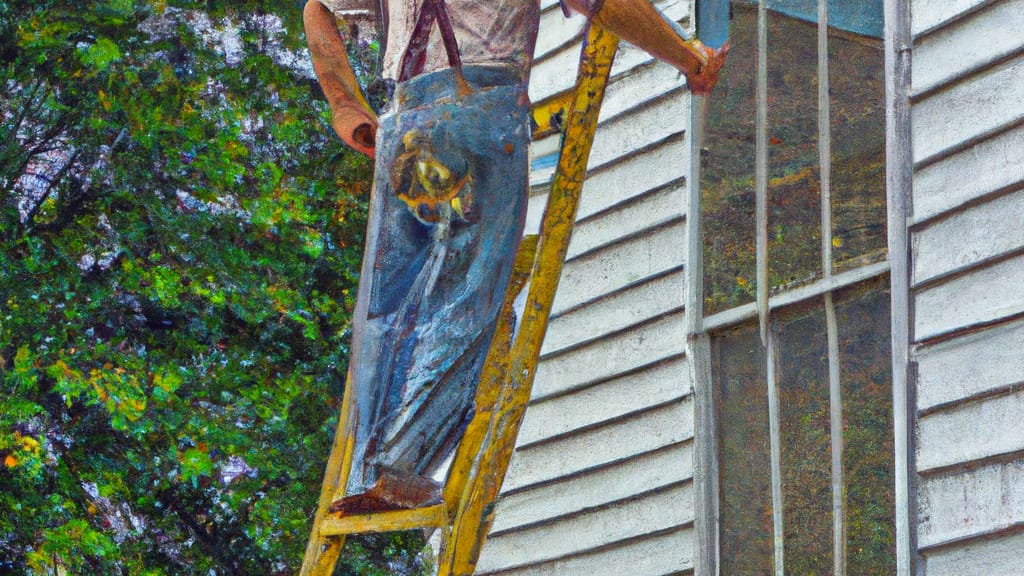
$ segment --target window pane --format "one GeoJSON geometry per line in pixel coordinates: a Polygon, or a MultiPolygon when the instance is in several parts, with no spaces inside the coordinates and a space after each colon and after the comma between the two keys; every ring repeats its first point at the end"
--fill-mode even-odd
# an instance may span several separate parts
{"type": "Polygon", "coordinates": [[[715,336],[712,340],[712,368],[719,401],[720,544],[720,566],[722,575],[771,576],[773,561],[770,457],[765,358],[756,326],[715,336]]]}
{"type": "MultiPolygon", "coordinates": [[[[881,40],[830,28],[829,49],[831,84],[831,102],[833,246],[833,260],[836,270],[844,270],[868,263],[884,260],[886,251],[886,238],[884,66],[881,40]]],[[[880,14],[881,2],[877,0],[865,4],[875,5],[880,14]]]]}
{"type": "Polygon", "coordinates": [[[837,298],[837,319],[840,335],[841,378],[843,386],[844,430],[844,463],[847,488],[847,538],[848,574],[862,576],[887,576],[896,573],[894,481],[894,453],[892,411],[890,333],[890,303],[887,276],[869,285],[870,291],[853,290],[837,298]]]}
{"type": "Polygon", "coordinates": [[[757,6],[734,2],[730,34],[730,53],[717,85],[708,100],[709,115],[706,124],[704,145],[702,151],[701,191],[703,236],[705,313],[710,314],[754,300],[755,262],[754,190],[757,40],[757,6]]]}
{"type": "Polygon", "coordinates": [[[831,574],[833,566],[833,522],[832,505],[830,411],[826,322],[821,299],[815,300],[813,309],[786,314],[777,324],[777,385],[779,393],[781,456],[783,491],[784,554],[786,573],[796,575],[831,574]]]}
{"type": "Polygon", "coordinates": [[[821,196],[818,136],[817,25],[768,10],[768,243],[769,281],[772,288],[805,282],[821,276],[821,196]]]}

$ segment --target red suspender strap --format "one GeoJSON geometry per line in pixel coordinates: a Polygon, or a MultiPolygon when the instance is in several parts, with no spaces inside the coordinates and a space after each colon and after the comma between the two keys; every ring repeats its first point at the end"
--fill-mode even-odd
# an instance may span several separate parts
{"type": "Polygon", "coordinates": [[[450,18],[447,12],[446,5],[444,0],[434,0],[438,24],[444,45],[449,61],[449,65],[453,68],[461,68],[462,65],[460,53],[450,18]]]}
{"type": "Polygon", "coordinates": [[[450,67],[457,69],[461,68],[461,59],[453,28],[446,7],[444,0],[424,0],[422,5],[408,45],[400,63],[398,81],[402,82],[410,79],[422,73],[425,65],[426,51],[433,22],[437,21],[448,58],[450,67]]]}

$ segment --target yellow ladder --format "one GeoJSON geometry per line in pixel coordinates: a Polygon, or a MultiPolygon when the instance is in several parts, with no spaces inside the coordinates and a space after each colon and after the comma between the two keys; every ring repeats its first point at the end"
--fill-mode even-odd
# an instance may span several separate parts
{"type": "Polygon", "coordinates": [[[564,123],[565,131],[560,155],[539,235],[525,238],[519,251],[475,398],[475,413],[457,449],[444,487],[442,503],[424,508],[339,517],[328,512],[331,502],[342,497],[353,455],[353,401],[347,387],[300,576],[331,576],[347,534],[407,530],[417,528],[441,528],[442,544],[438,562],[438,576],[472,576],[494,516],[494,509],[529,399],[541,346],[572,233],[598,117],[618,42],[616,36],[591,24],[584,44],[575,88],[564,123]],[[514,335],[513,303],[526,284],[530,284],[520,328],[514,335]]]}

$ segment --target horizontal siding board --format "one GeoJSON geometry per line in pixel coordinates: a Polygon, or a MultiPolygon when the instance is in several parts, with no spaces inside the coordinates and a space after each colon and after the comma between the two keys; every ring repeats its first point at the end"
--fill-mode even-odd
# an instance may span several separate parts
{"type": "Polygon", "coordinates": [[[664,491],[604,508],[583,513],[553,523],[499,535],[488,539],[478,563],[478,571],[482,574],[555,559],[581,553],[620,541],[684,525],[693,521],[693,493],[688,483],[664,491]]]}
{"type": "MultiPolygon", "coordinates": [[[[611,79],[608,85],[599,115],[599,123],[603,123],[615,118],[646,103],[660,98],[672,92],[678,91],[685,86],[685,77],[671,66],[662,62],[652,60],[611,79]]],[[[558,141],[559,135],[551,135],[543,140],[558,141]]],[[[554,148],[549,145],[542,148],[545,153],[554,148]]]]}
{"type": "MultiPolygon", "coordinates": [[[[535,63],[532,69],[529,90],[529,96],[532,102],[539,102],[546,98],[570,89],[574,86],[579,63],[580,43],[571,43],[547,53],[545,57],[535,63]]],[[[611,74],[613,78],[631,71],[654,60],[648,53],[626,43],[622,43],[613,63],[611,74]]],[[[668,17],[678,21],[686,18],[688,9],[686,2],[679,0],[669,0],[656,3],[668,17]]]]}
{"type": "MultiPolygon", "coordinates": [[[[664,186],[677,180],[686,173],[688,161],[685,156],[686,150],[682,137],[664,142],[638,155],[622,160],[613,167],[590,174],[584,184],[578,215],[579,218],[587,218],[620,202],[643,194],[652,189],[664,186]]],[[[683,212],[685,207],[680,207],[678,211],[683,212]]]]}
{"type": "Polygon", "coordinates": [[[994,464],[966,472],[924,479],[919,484],[920,502],[919,547],[924,549],[975,536],[989,533],[1024,521],[1024,462],[1014,461],[994,464]]]}
{"type": "Polygon", "coordinates": [[[567,516],[583,510],[600,507],[660,489],[692,477],[692,448],[688,443],[635,458],[554,484],[547,485],[505,496],[499,500],[495,521],[491,530],[492,535],[520,527],[567,516]]]}
{"type": "Polygon", "coordinates": [[[918,410],[925,411],[940,406],[1024,382],[1024,322],[1019,321],[1004,325],[1000,325],[979,333],[941,343],[916,353],[918,410]]]}
{"type": "Polygon", "coordinates": [[[657,101],[632,113],[621,115],[601,126],[595,136],[588,167],[592,169],[608,163],[620,157],[637,151],[651,143],[685,131],[688,120],[688,98],[683,97],[684,93],[680,92],[657,101]],[[638,119],[637,114],[642,111],[642,120],[638,119]]]}
{"type": "Polygon", "coordinates": [[[659,61],[652,61],[637,67],[617,77],[609,84],[600,113],[600,121],[606,121],[616,117],[647,102],[664,96],[669,93],[678,91],[685,86],[685,76],[669,65],[659,61]]]}
{"type": "Polygon", "coordinates": [[[1024,185],[1024,126],[1020,126],[993,137],[935,164],[929,165],[915,174],[913,196],[914,222],[919,223],[940,214],[956,208],[962,204],[1003,189],[1024,185]]]}
{"type": "Polygon", "coordinates": [[[911,20],[912,34],[916,36],[926,31],[934,29],[943,24],[972,11],[992,0],[911,0],[911,10],[912,16],[911,20]]]}
{"type": "Polygon", "coordinates": [[[681,270],[620,291],[551,319],[542,349],[542,356],[585,342],[590,342],[623,329],[680,309],[683,304],[684,276],[681,270]]]}
{"type": "Polygon", "coordinates": [[[633,414],[685,397],[692,392],[685,358],[680,357],[635,373],[609,380],[569,395],[560,396],[532,404],[527,411],[518,439],[519,445],[524,446],[633,414]]]}
{"type": "Polygon", "coordinates": [[[1014,251],[1024,246],[1024,189],[969,208],[917,231],[913,234],[912,243],[914,247],[913,276],[914,283],[920,283],[986,259],[1014,251]]]}
{"type": "Polygon", "coordinates": [[[661,407],[633,417],[538,445],[519,449],[513,454],[503,488],[509,492],[544,483],[633,457],[692,439],[693,435],[693,402],[688,396],[682,401],[661,407]]]}
{"type": "MultiPolygon", "coordinates": [[[[485,573],[495,576],[587,576],[610,575],[641,576],[665,576],[693,569],[693,531],[689,527],[665,533],[630,541],[611,547],[567,558],[498,573],[485,573]]],[[[478,572],[478,576],[484,576],[484,573],[478,572]]]]}
{"type": "Polygon", "coordinates": [[[547,54],[545,58],[534,63],[531,73],[531,77],[528,89],[529,97],[532,102],[539,102],[544,99],[570,89],[574,86],[578,68],[581,49],[579,43],[572,43],[547,54]]]}
{"type": "MultiPolygon", "coordinates": [[[[674,138],[660,143],[641,154],[624,159],[609,167],[590,173],[583,185],[583,194],[580,199],[579,218],[588,218],[624,202],[629,202],[655,189],[665,187],[681,178],[686,172],[686,162],[683,138],[674,138]]],[[[529,211],[526,217],[526,233],[536,234],[539,229],[548,195],[544,193],[529,198],[529,211]]],[[[683,212],[686,207],[680,206],[676,211],[683,212]]]]}
{"type": "Polygon", "coordinates": [[[542,361],[538,366],[533,393],[533,401],[567,393],[682,354],[684,350],[684,318],[682,313],[676,313],[654,322],[646,324],[542,361]]]}
{"type": "Polygon", "coordinates": [[[965,73],[979,68],[1024,48],[1024,0],[1006,0],[993,4],[957,22],[941,32],[924,38],[915,44],[912,74],[913,93],[918,94],[935,88],[965,73]]]}
{"type": "Polygon", "coordinates": [[[932,469],[951,466],[1024,450],[1024,427],[1021,422],[1024,415],[1024,390],[1011,394],[984,399],[949,410],[931,414],[919,420],[917,460],[918,471],[923,473],[932,469]]]}
{"type": "Polygon", "coordinates": [[[1019,57],[978,74],[949,89],[937,93],[915,104],[912,108],[912,142],[915,163],[930,160],[959,146],[972,139],[1013,124],[1024,118],[1024,57],[1019,57]]]}
{"type": "Polygon", "coordinates": [[[549,54],[561,48],[581,34],[586,23],[586,19],[581,15],[576,15],[566,18],[559,6],[553,6],[543,11],[540,18],[540,29],[544,33],[538,34],[534,52],[534,60],[539,61],[549,54]]]}
{"type": "Polygon", "coordinates": [[[925,572],[928,576],[984,576],[1024,574],[1024,533],[1015,533],[1010,535],[968,543],[964,546],[942,549],[926,555],[924,560],[925,572]]]}
{"type": "MultiPolygon", "coordinates": [[[[587,168],[593,170],[607,166],[648,147],[653,143],[675,136],[681,136],[685,131],[688,116],[689,100],[682,91],[668,93],[656,101],[633,102],[638,106],[599,125],[594,140],[587,168]]],[[[561,136],[555,133],[533,143],[530,157],[535,161],[539,158],[550,157],[557,154],[561,136]]],[[[544,167],[538,167],[531,172],[530,181],[532,188],[551,183],[556,167],[554,162],[544,167]]],[[[666,167],[677,175],[684,169],[684,158],[680,157],[671,160],[666,167]]],[[[619,188],[625,180],[619,179],[617,183],[619,188]]]]}
{"type": "Polygon", "coordinates": [[[558,314],[584,303],[592,301],[651,277],[660,275],[681,265],[685,243],[685,226],[680,224],[657,229],[640,236],[634,237],[566,263],[553,306],[552,313],[558,314]]]}
{"type": "Polygon", "coordinates": [[[641,230],[650,229],[682,216],[684,193],[683,186],[659,190],[639,198],[634,202],[622,205],[616,210],[607,212],[599,217],[578,223],[574,229],[567,256],[571,259],[581,254],[620,240],[641,230]]]}
{"type": "Polygon", "coordinates": [[[921,341],[973,325],[992,322],[1024,312],[1024,257],[1018,256],[922,291],[915,296],[914,328],[916,339],[921,341]]]}

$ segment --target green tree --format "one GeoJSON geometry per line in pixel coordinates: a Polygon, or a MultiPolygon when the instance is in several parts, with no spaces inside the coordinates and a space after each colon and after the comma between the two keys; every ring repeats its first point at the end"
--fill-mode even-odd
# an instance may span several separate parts
{"type": "MultiPolygon", "coordinates": [[[[287,574],[300,563],[340,400],[346,366],[348,325],[358,273],[371,163],[346,150],[326,125],[329,113],[306,63],[298,4],[246,1],[87,0],[77,3],[16,0],[0,5],[0,461],[0,572],[110,574],[287,574]]],[[[416,573],[422,539],[410,533],[353,540],[339,574],[416,573]]],[[[374,68],[376,46],[372,39],[352,47],[365,72],[374,68]]]]}

